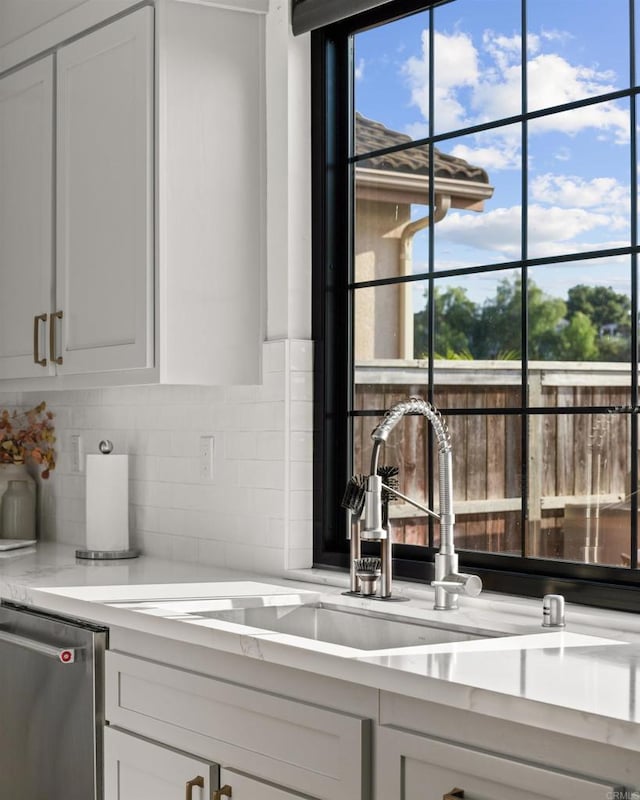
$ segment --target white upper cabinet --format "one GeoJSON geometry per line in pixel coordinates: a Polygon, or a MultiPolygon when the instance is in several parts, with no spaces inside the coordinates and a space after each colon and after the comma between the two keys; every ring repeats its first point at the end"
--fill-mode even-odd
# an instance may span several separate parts
{"type": "Polygon", "coordinates": [[[6,378],[26,378],[49,373],[46,336],[46,325],[52,302],[52,199],[53,155],[52,151],[53,97],[53,58],[47,57],[0,79],[0,376],[6,378]]]}
{"type": "Polygon", "coordinates": [[[54,343],[59,374],[95,372],[153,366],[153,119],[152,96],[153,78],[153,9],[145,7],[60,49],[57,56],[57,206],[56,310],[54,343]]]}
{"type": "MultiPolygon", "coordinates": [[[[265,1],[204,3],[187,0],[160,0],[96,27],[84,35],[70,27],[64,35],[64,15],[54,22],[62,44],[50,56],[0,77],[0,376],[6,389],[63,388],[149,383],[218,385],[259,384],[264,323],[265,195],[265,1]]],[[[16,51],[16,42],[0,50],[0,64],[16,51]]],[[[39,30],[38,42],[46,40],[46,25],[39,30]]]]}

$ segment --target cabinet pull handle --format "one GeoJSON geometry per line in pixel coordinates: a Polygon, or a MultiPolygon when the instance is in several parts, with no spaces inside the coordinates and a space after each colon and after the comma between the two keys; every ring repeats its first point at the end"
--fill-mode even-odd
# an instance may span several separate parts
{"type": "Polygon", "coordinates": [[[51,362],[57,364],[62,364],[63,360],[62,356],[56,356],[56,319],[63,320],[63,311],[58,311],[51,314],[51,319],[49,332],[50,358],[51,362]]]}
{"type": "Polygon", "coordinates": [[[202,776],[198,776],[193,779],[186,782],[186,789],[185,800],[192,800],[193,792],[193,788],[197,786],[198,787],[204,788],[204,779],[202,776]]]}
{"type": "Polygon", "coordinates": [[[457,788],[453,788],[451,791],[443,795],[443,800],[455,800],[464,799],[465,794],[464,790],[457,788]]]}
{"type": "Polygon", "coordinates": [[[223,796],[224,797],[232,798],[232,787],[226,783],[224,786],[217,790],[213,792],[212,796],[212,800],[222,800],[223,796]]]}
{"type": "Polygon", "coordinates": [[[34,316],[33,336],[34,346],[33,344],[34,359],[34,363],[44,367],[47,365],[47,358],[40,358],[39,349],[40,338],[39,335],[39,322],[46,322],[48,318],[47,313],[34,316]]]}

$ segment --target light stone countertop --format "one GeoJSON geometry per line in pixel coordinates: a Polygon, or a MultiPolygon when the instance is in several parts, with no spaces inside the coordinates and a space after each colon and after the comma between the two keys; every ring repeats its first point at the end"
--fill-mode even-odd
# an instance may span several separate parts
{"type": "Polygon", "coordinates": [[[411,602],[387,604],[358,598],[339,597],[345,585],[345,576],[316,569],[294,574],[296,578],[252,575],[215,567],[169,561],[149,557],[99,564],[77,560],[74,547],[43,542],[28,551],[13,551],[0,557],[0,598],[107,625],[141,631],[274,663],[569,735],[640,751],[640,668],[640,616],[567,604],[567,628],[560,632],[541,629],[541,601],[487,594],[477,598],[461,598],[461,608],[453,612],[435,612],[430,588],[408,583],[396,583],[395,590],[410,597],[411,602]],[[339,599],[345,605],[401,615],[420,620],[502,632],[501,637],[370,652],[284,634],[272,633],[207,618],[176,613],[171,600],[297,594],[309,599],[339,599]],[[135,608],[135,603],[169,601],[146,609],[135,608]]]}

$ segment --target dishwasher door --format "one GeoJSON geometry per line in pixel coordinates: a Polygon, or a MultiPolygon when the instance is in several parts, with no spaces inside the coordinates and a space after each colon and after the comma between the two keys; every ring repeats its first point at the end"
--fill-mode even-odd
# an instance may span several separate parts
{"type": "Polygon", "coordinates": [[[75,620],[59,618],[37,610],[3,602],[0,606],[0,798],[15,800],[102,800],[102,726],[104,721],[103,698],[103,667],[107,633],[105,629],[75,620]]]}

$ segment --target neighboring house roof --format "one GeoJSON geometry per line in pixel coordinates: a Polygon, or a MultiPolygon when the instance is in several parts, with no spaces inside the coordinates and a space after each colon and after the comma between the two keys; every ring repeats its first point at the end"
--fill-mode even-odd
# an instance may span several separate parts
{"type": "MultiPolygon", "coordinates": [[[[396,195],[402,190],[407,196],[405,202],[423,202],[428,181],[430,165],[428,146],[418,146],[403,150],[362,160],[356,163],[357,179],[368,198],[401,202],[400,196],[390,197],[389,192],[396,195]],[[365,186],[375,189],[378,193],[377,198],[366,191],[365,186]],[[379,193],[384,183],[388,197],[383,197],[379,193]],[[415,191],[420,193],[421,200],[416,198],[415,191]]],[[[452,197],[452,207],[482,210],[483,201],[491,197],[493,193],[488,174],[483,168],[473,165],[464,159],[447,154],[434,147],[434,172],[436,193],[446,193],[452,197]]],[[[376,121],[370,120],[356,111],[355,120],[355,137],[357,152],[362,154],[412,142],[411,136],[390,129],[376,121]]]]}

